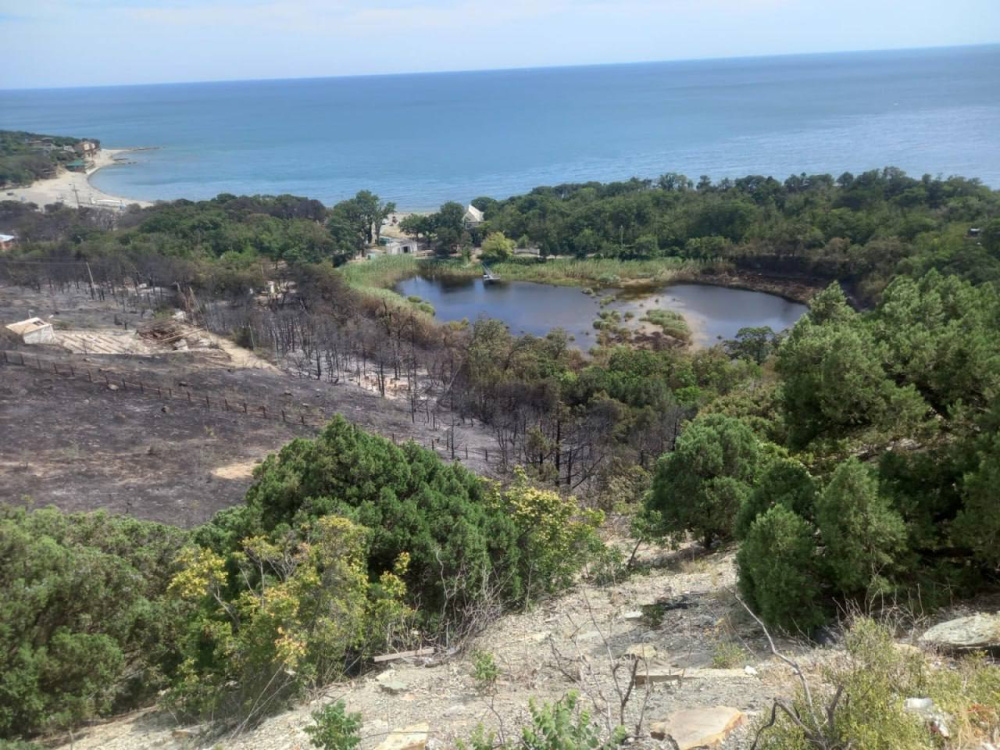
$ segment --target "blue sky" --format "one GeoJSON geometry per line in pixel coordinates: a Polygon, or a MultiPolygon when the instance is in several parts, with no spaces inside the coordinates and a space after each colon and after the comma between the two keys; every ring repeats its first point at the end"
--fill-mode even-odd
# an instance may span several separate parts
{"type": "Polygon", "coordinates": [[[1000,0],[0,0],[0,88],[20,88],[343,75],[544,66],[994,43],[1000,41],[1000,0]]]}

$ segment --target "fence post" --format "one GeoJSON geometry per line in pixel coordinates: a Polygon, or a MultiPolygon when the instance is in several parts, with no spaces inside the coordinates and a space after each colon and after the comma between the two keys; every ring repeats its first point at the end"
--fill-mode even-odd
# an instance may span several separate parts
{"type": "Polygon", "coordinates": [[[75,379],[75,369],[71,364],[70,367],[70,371],[71,377],[74,377],[75,379]]]}
{"type": "Polygon", "coordinates": [[[123,391],[127,390],[127,386],[126,381],[123,377],[122,380],[122,387],[123,391]]]}
{"type": "Polygon", "coordinates": [[[205,399],[206,408],[210,408],[210,403],[208,395],[207,396],[206,394],[205,399]]]}
{"type": "Polygon", "coordinates": [[[286,416],[285,410],[283,408],[281,411],[282,419],[282,421],[283,423],[287,421],[286,416]]]}
{"type": "Polygon", "coordinates": [[[263,417],[266,419],[267,417],[267,410],[266,406],[262,405],[261,408],[263,417]]]}
{"type": "Polygon", "coordinates": [[[139,383],[140,390],[144,395],[144,383],[143,383],[140,378],[139,383]]]}
{"type": "Polygon", "coordinates": [[[228,400],[225,396],[224,398],[224,411],[228,411],[229,409],[228,400]]]}
{"type": "Polygon", "coordinates": [[[92,374],[90,370],[88,368],[87,372],[88,376],[88,382],[93,382],[92,374]]]}
{"type": "Polygon", "coordinates": [[[484,459],[487,464],[489,460],[488,455],[488,449],[484,449],[485,459],[484,459]]]}
{"type": "Polygon", "coordinates": [[[305,420],[305,416],[304,414],[300,414],[300,416],[301,424],[304,425],[306,424],[305,420]]]}
{"type": "Polygon", "coordinates": [[[247,403],[245,402],[243,402],[243,408],[244,414],[247,414],[248,412],[247,403]]]}

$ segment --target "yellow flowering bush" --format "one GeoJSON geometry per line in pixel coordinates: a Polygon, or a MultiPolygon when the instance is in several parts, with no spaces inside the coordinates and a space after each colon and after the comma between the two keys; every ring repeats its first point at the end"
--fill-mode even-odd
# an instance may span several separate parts
{"type": "Polygon", "coordinates": [[[206,548],[188,548],[178,558],[180,569],[169,586],[169,593],[192,609],[181,674],[173,692],[174,704],[192,714],[234,714],[251,718],[300,693],[302,689],[341,677],[350,656],[380,646],[392,621],[406,613],[400,601],[406,590],[398,574],[405,573],[407,559],[402,555],[395,571],[384,575],[378,584],[369,584],[365,564],[365,529],[339,516],[325,516],[275,539],[254,535],[243,540],[239,549],[224,557],[206,548]]]}
{"type": "Polygon", "coordinates": [[[605,518],[600,510],[581,510],[575,498],[532,486],[523,469],[517,468],[515,481],[507,490],[495,492],[494,499],[513,520],[519,532],[519,543],[522,559],[524,596],[529,598],[566,587],[591,555],[602,547],[596,531],[605,518]]]}

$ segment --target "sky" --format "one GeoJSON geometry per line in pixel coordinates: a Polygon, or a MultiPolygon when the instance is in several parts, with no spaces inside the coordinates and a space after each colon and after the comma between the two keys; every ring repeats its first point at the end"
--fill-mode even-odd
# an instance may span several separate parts
{"type": "Polygon", "coordinates": [[[0,0],[0,89],[81,86],[490,69],[966,45],[1000,42],[1000,0],[0,0]]]}

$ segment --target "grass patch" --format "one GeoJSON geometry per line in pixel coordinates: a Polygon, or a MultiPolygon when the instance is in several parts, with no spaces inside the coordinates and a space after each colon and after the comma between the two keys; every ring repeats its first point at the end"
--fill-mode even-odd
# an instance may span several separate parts
{"type": "Polygon", "coordinates": [[[420,268],[421,261],[410,255],[400,255],[396,256],[382,256],[371,260],[352,262],[340,268],[339,272],[350,287],[360,291],[364,291],[374,288],[389,289],[401,281],[417,274],[420,268]]]}
{"type": "Polygon", "coordinates": [[[493,272],[505,280],[520,280],[571,286],[583,286],[591,288],[610,287],[640,283],[656,285],[693,277],[704,268],[703,264],[693,261],[676,258],[668,258],[648,260],[588,259],[552,259],[545,261],[530,259],[516,259],[491,265],[493,272]]]}
{"type": "Polygon", "coordinates": [[[684,341],[689,341],[691,337],[691,331],[684,317],[676,311],[664,309],[654,309],[646,313],[640,320],[658,326],[665,335],[684,341]]]}

